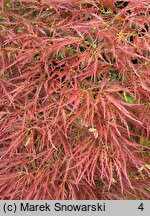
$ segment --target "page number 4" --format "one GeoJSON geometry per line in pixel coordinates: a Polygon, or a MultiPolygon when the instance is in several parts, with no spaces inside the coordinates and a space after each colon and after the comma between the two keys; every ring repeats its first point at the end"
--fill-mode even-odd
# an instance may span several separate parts
{"type": "Polygon", "coordinates": [[[143,211],[144,209],[143,203],[141,203],[138,208],[139,210],[143,211]]]}

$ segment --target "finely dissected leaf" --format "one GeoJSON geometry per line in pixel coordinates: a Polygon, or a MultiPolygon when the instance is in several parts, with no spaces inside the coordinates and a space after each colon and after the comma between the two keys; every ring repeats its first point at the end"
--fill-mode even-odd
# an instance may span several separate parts
{"type": "Polygon", "coordinates": [[[134,103],[134,98],[130,96],[127,96],[125,91],[124,93],[123,91],[123,95],[126,102],[127,101],[129,103],[134,103]]]}
{"type": "Polygon", "coordinates": [[[94,128],[89,128],[89,131],[93,133],[95,139],[99,138],[98,137],[98,133],[96,129],[94,128]]]}
{"type": "Polygon", "coordinates": [[[129,0],[124,1],[88,0],[43,0],[39,1],[33,0],[11,0],[7,1],[1,0],[0,5],[0,97],[0,199],[37,199],[41,200],[52,199],[150,199],[149,187],[150,171],[149,163],[150,151],[150,69],[150,51],[149,46],[150,42],[149,25],[149,1],[129,0]]]}

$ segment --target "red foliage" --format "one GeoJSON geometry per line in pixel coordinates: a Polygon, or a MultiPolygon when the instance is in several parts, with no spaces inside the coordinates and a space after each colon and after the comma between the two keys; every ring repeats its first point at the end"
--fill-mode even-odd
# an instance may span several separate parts
{"type": "Polygon", "coordinates": [[[94,0],[40,0],[17,0],[7,1],[1,0],[0,27],[0,42],[1,46],[0,53],[0,184],[0,199],[137,199],[145,199],[150,198],[149,183],[150,171],[149,159],[150,141],[150,57],[149,12],[149,0],[108,1],[94,0]]]}

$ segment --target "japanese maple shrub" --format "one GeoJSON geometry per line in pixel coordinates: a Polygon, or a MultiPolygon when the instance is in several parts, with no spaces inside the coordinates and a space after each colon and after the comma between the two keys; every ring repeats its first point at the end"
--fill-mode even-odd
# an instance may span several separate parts
{"type": "Polygon", "coordinates": [[[0,0],[0,7],[0,112],[0,199],[146,199],[150,198],[150,166],[149,162],[150,154],[150,40],[149,24],[150,20],[150,0],[127,0],[123,1],[103,0],[0,0]]]}

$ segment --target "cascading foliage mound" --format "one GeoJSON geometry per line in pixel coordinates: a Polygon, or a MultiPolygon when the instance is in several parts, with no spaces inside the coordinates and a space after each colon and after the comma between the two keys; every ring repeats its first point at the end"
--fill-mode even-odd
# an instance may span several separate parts
{"type": "Polygon", "coordinates": [[[150,26],[150,0],[128,0],[122,1],[108,0],[0,0],[0,122],[0,199],[89,199],[150,199],[150,85],[150,26]]]}

